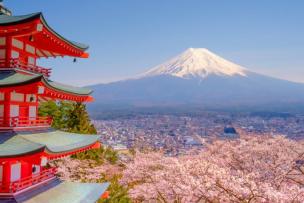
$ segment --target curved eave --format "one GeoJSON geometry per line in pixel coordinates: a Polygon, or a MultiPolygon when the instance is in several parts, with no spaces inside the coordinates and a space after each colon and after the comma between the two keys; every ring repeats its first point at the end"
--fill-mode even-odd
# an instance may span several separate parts
{"type": "Polygon", "coordinates": [[[77,147],[79,148],[74,148],[67,150],[63,150],[59,151],[57,150],[55,151],[47,147],[45,148],[44,153],[51,159],[55,159],[59,157],[69,156],[70,155],[85,151],[91,149],[93,149],[96,143],[100,141],[96,141],[92,143],[85,146],[77,147]]]}
{"type": "Polygon", "coordinates": [[[0,159],[15,158],[19,157],[23,157],[33,155],[39,153],[43,153],[43,152],[51,158],[54,159],[54,158],[67,156],[80,152],[88,150],[93,148],[93,146],[99,141],[96,141],[86,146],[82,146],[78,148],[73,148],[68,150],[58,151],[53,151],[47,147],[46,146],[42,146],[38,148],[30,150],[27,150],[20,153],[13,153],[1,154],[0,152],[0,159]]]}
{"type": "Polygon", "coordinates": [[[4,155],[0,154],[0,159],[6,159],[19,157],[23,157],[33,155],[39,153],[41,153],[45,151],[45,147],[44,146],[39,148],[38,149],[25,151],[21,153],[17,153],[5,154],[4,155]]]}
{"type": "Polygon", "coordinates": [[[38,17],[39,19],[42,14],[40,12],[38,13],[34,13],[26,15],[17,16],[13,16],[1,15],[0,18],[0,26],[5,26],[16,25],[28,22],[37,19],[38,17]]]}
{"type": "Polygon", "coordinates": [[[19,86],[28,84],[36,82],[41,81],[43,77],[43,75],[29,75],[18,73],[14,71],[1,71],[0,74],[0,87],[4,87],[19,86]]]}
{"type": "Polygon", "coordinates": [[[46,146],[42,146],[36,149],[30,150],[25,151],[20,153],[2,154],[0,152],[0,159],[15,158],[19,157],[23,157],[33,155],[39,153],[44,153],[49,156],[53,159],[59,157],[68,156],[73,154],[91,149],[98,141],[95,141],[95,142],[86,146],[83,146],[78,148],[74,148],[69,150],[61,151],[53,151],[47,147],[46,146]]]}
{"type": "MultiPolygon", "coordinates": [[[[65,38],[49,26],[42,13],[38,13],[40,14],[40,19],[44,26],[52,33],[62,40],[75,48],[76,48],[84,52],[85,51],[89,48],[89,46],[85,44],[77,42],[72,41],[65,38]]],[[[86,54],[85,52],[84,54],[86,54]]]]}
{"type": "Polygon", "coordinates": [[[54,155],[62,154],[63,155],[67,154],[71,152],[76,152],[80,150],[85,150],[91,147],[97,143],[99,139],[99,136],[95,135],[86,135],[74,133],[70,133],[61,131],[52,131],[50,132],[39,133],[33,134],[29,134],[21,135],[23,138],[30,142],[45,146],[45,151],[47,154],[54,155]],[[57,141],[60,140],[60,142],[57,141]]]}
{"type": "Polygon", "coordinates": [[[15,71],[4,71],[0,72],[0,87],[6,87],[19,86],[41,81],[43,84],[49,88],[59,92],[62,92],[76,96],[87,97],[91,97],[89,96],[93,91],[86,88],[78,87],[71,86],[59,83],[49,80],[46,78],[41,74],[35,74],[29,75],[21,73],[19,73],[15,71]]]}
{"type": "Polygon", "coordinates": [[[38,143],[34,143],[24,138],[13,133],[0,133],[0,159],[7,158],[11,158],[15,157],[32,155],[37,153],[42,152],[45,150],[45,146],[38,143]]]}
{"type": "MultiPolygon", "coordinates": [[[[38,153],[44,153],[52,158],[60,157],[69,155],[90,149],[94,147],[96,143],[99,143],[99,136],[95,135],[84,135],[80,134],[70,133],[59,131],[52,131],[48,132],[29,134],[28,133],[22,134],[18,134],[7,137],[5,141],[1,140],[0,147],[0,159],[12,158],[19,157],[29,156],[38,153]],[[59,139],[62,142],[58,142],[59,139]]],[[[3,137],[0,139],[4,139],[3,137]]]]}
{"type": "Polygon", "coordinates": [[[56,203],[68,202],[73,203],[78,203],[83,202],[81,203],[97,202],[100,197],[105,193],[108,188],[110,184],[107,182],[100,184],[102,183],[77,183],[67,182],[63,182],[61,183],[56,185],[46,190],[44,190],[40,191],[40,193],[33,196],[26,200],[25,202],[28,203],[49,202],[56,203]]]}
{"type": "Polygon", "coordinates": [[[61,35],[49,26],[42,13],[40,12],[37,13],[29,14],[30,15],[15,16],[11,16],[1,15],[0,18],[0,26],[7,26],[16,25],[29,22],[34,20],[38,20],[39,19],[46,29],[49,31],[64,42],[73,47],[83,52],[83,55],[80,57],[87,58],[89,54],[84,52],[89,48],[89,46],[85,44],[72,41],[67,39],[61,35]]]}
{"type": "Polygon", "coordinates": [[[43,80],[42,80],[46,86],[52,89],[56,90],[60,92],[64,92],[70,94],[72,94],[78,96],[88,96],[94,91],[84,88],[71,86],[60,83],[55,82],[50,80],[48,80],[43,77],[43,80]]]}

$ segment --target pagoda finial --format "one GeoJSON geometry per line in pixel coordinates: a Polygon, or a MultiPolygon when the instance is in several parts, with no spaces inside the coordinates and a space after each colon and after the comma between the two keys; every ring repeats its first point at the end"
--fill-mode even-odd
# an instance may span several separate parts
{"type": "Polygon", "coordinates": [[[11,16],[12,14],[12,12],[10,10],[5,7],[4,6],[3,0],[0,0],[0,15],[7,15],[11,16]]]}

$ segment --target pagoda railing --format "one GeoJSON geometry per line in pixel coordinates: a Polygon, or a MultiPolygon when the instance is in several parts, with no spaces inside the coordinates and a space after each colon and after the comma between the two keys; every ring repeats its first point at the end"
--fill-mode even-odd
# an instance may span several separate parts
{"type": "Polygon", "coordinates": [[[40,173],[34,174],[32,175],[13,182],[7,183],[0,182],[0,193],[15,193],[40,183],[53,177],[55,177],[57,170],[56,168],[52,168],[41,171],[40,173]]]}
{"type": "Polygon", "coordinates": [[[50,117],[10,117],[7,119],[3,117],[0,117],[0,127],[26,127],[45,126],[51,126],[52,122],[52,118],[50,117]]]}
{"type": "Polygon", "coordinates": [[[51,73],[51,68],[46,68],[35,65],[29,64],[25,62],[20,59],[9,59],[7,63],[7,59],[1,59],[0,62],[0,67],[3,68],[10,69],[14,69],[16,68],[26,70],[31,72],[38,73],[42,74],[47,77],[50,77],[51,73]]]}

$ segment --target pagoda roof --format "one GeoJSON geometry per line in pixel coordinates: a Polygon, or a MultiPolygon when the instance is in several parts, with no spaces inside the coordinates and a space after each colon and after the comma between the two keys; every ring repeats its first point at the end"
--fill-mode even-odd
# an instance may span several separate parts
{"type": "Polygon", "coordinates": [[[0,71],[0,87],[3,86],[8,86],[22,84],[37,80],[38,79],[40,79],[42,75],[34,74],[22,74],[15,71],[7,70],[9,71],[0,71]]]}
{"type": "Polygon", "coordinates": [[[56,82],[49,80],[47,80],[47,84],[48,84],[53,88],[67,92],[71,93],[75,93],[81,95],[88,95],[92,93],[92,90],[85,88],[72,86],[56,82]]]}
{"type": "Polygon", "coordinates": [[[32,14],[16,16],[2,15],[0,15],[0,24],[1,26],[12,25],[21,23],[29,21],[29,20],[37,18],[39,13],[32,13],[32,14]]]}
{"type": "Polygon", "coordinates": [[[54,89],[65,92],[78,95],[88,95],[92,93],[92,90],[86,88],[70,86],[71,85],[66,85],[61,83],[55,82],[47,78],[42,74],[35,74],[31,73],[27,74],[21,73],[14,70],[9,70],[5,71],[0,71],[0,87],[3,87],[26,84],[37,81],[42,81],[48,86],[53,89],[54,89]]]}
{"type": "Polygon", "coordinates": [[[96,202],[102,195],[106,191],[109,186],[109,183],[105,183],[101,184],[97,183],[78,183],[68,182],[64,182],[54,187],[39,194],[28,200],[24,201],[26,203],[36,203],[40,202],[59,203],[65,202],[76,203],[89,203],[96,202]]]}
{"type": "Polygon", "coordinates": [[[9,157],[13,156],[26,154],[34,152],[41,151],[44,149],[44,145],[38,144],[40,143],[35,143],[26,139],[25,140],[22,136],[14,135],[10,134],[12,133],[0,133],[0,157],[9,157]]]}
{"type": "Polygon", "coordinates": [[[40,12],[36,12],[38,13],[32,13],[32,14],[16,16],[0,15],[0,26],[4,26],[17,25],[19,24],[28,22],[36,19],[40,19],[44,26],[50,31],[62,40],[66,42],[74,47],[79,49],[83,51],[87,50],[89,47],[89,46],[84,44],[72,41],[65,38],[61,35],[59,34],[50,27],[46,21],[42,13],[40,12]]]}
{"type": "Polygon", "coordinates": [[[4,133],[0,133],[0,158],[5,158],[25,155],[34,153],[40,151],[45,151],[49,154],[57,154],[64,153],[77,150],[88,146],[93,144],[97,142],[100,136],[94,135],[87,135],[72,133],[65,132],[56,130],[48,130],[41,132],[20,132],[4,133]]]}
{"type": "Polygon", "coordinates": [[[56,178],[41,185],[37,186],[33,189],[25,191],[13,196],[0,197],[0,201],[12,202],[37,203],[43,202],[54,203],[60,203],[64,202],[75,203],[84,203],[88,202],[89,203],[96,202],[106,191],[109,186],[109,182],[101,183],[82,183],[68,182],[64,182],[56,178]]]}

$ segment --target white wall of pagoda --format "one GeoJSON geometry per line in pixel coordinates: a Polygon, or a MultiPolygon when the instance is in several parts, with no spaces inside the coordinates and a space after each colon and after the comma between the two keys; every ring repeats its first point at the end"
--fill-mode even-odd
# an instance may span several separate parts
{"type": "Polygon", "coordinates": [[[7,91],[5,92],[0,92],[0,127],[11,127],[16,126],[18,121],[20,125],[24,125],[28,124],[25,122],[35,121],[38,117],[38,95],[32,93],[28,94],[14,91],[7,91]]]}
{"type": "Polygon", "coordinates": [[[19,61],[17,62],[24,65],[36,65],[37,55],[36,51],[36,47],[30,41],[26,42],[23,41],[15,37],[5,36],[7,37],[0,37],[0,67],[5,68],[16,66],[16,62],[12,61],[15,59],[19,61]]]}

